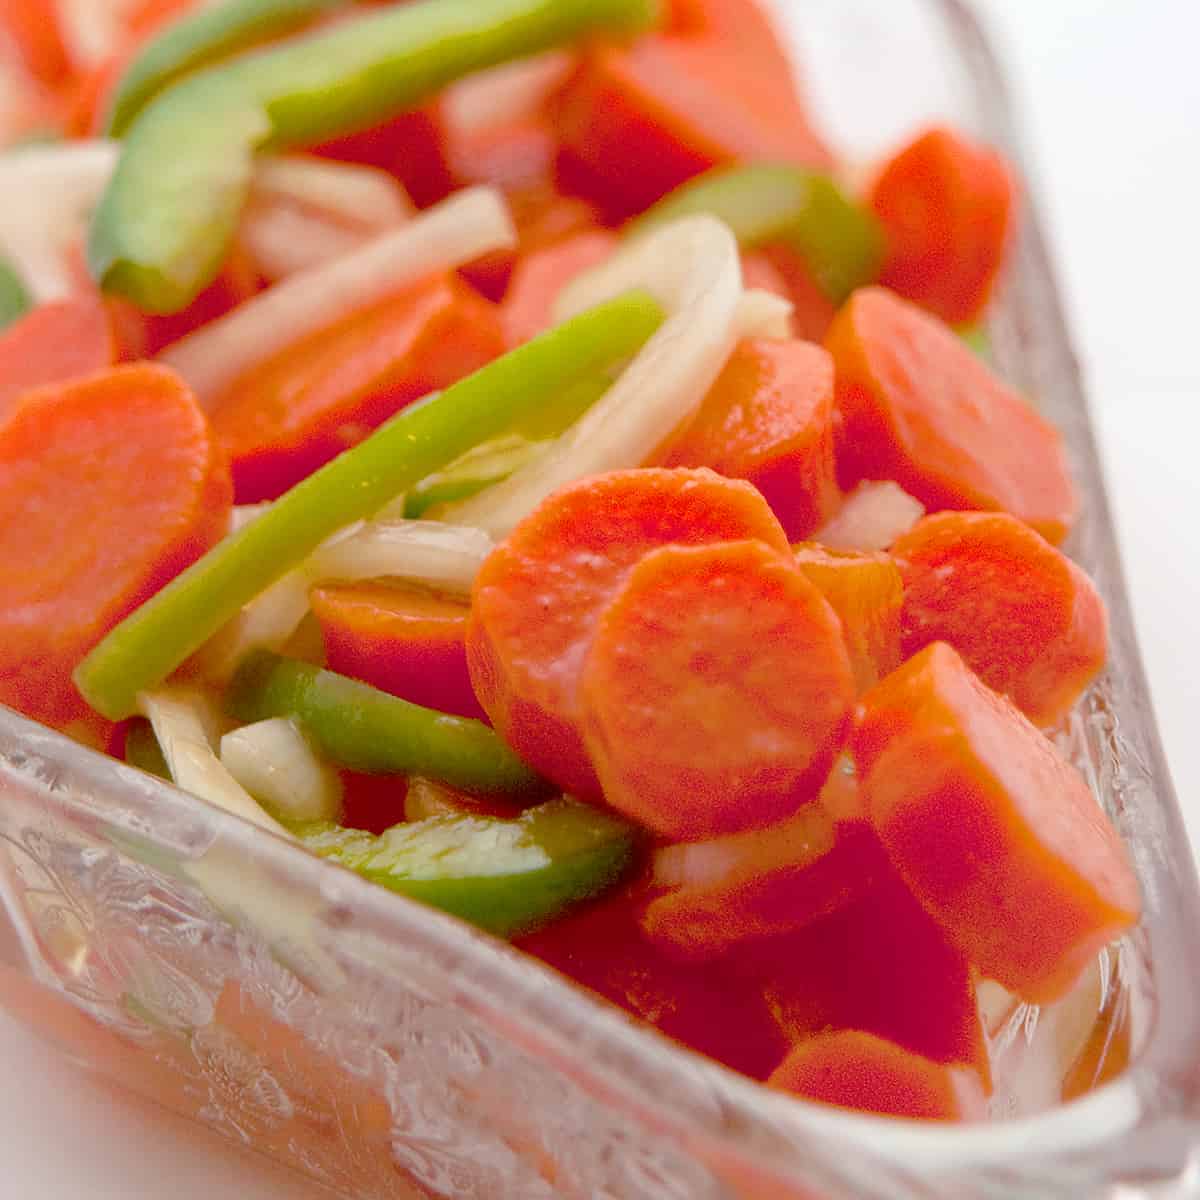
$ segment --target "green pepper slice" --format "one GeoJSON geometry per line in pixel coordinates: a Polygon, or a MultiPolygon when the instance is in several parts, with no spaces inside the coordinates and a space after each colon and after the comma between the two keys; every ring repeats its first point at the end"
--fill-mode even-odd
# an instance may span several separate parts
{"type": "Polygon", "coordinates": [[[336,828],[311,830],[300,837],[309,850],[391,890],[450,913],[504,938],[527,933],[560,915],[572,905],[602,893],[619,880],[633,860],[635,841],[631,827],[592,807],[566,799],[546,803],[513,819],[472,816],[436,816],[411,824],[400,825],[379,836],[359,831],[336,828]]]}
{"type": "Polygon", "coordinates": [[[710,214],[726,222],[745,249],[779,241],[790,246],[805,259],[821,287],[835,304],[840,304],[857,288],[875,281],[882,263],[884,242],[881,228],[871,213],[848,198],[829,175],[792,166],[762,164],[717,168],[686,183],[632,223],[630,231],[637,233],[688,215],[710,214]]]}
{"type": "Polygon", "coordinates": [[[531,793],[543,786],[539,777],[521,761],[494,731],[480,721],[452,716],[413,704],[360,682],[310,664],[259,651],[249,657],[236,673],[225,702],[232,716],[250,724],[275,717],[294,718],[325,758],[349,769],[371,774],[424,775],[468,791],[509,794],[531,793]]]}
{"type": "Polygon", "coordinates": [[[420,519],[437,506],[469,498],[489,486],[504,480],[517,470],[527,465],[546,443],[532,441],[519,435],[509,434],[475,448],[443,470],[422,480],[405,498],[404,515],[405,519],[420,519]]]}
{"type": "Polygon", "coordinates": [[[203,7],[172,23],[141,50],[122,76],[110,100],[104,126],[105,136],[120,138],[137,116],[157,95],[186,74],[242,51],[303,28],[320,14],[345,6],[345,0],[231,0],[213,7],[203,7]]]}
{"type": "Polygon", "coordinates": [[[317,143],[372,126],[417,104],[466,74],[600,33],[633,33],[649,26],[657,13],[657,0],[415,0],[189,75],[166,89],[143,110],[128,131],[117,171],[94,217],[89,242],[89,264],[97,281],[151,312],[175,312],[185,307],[219,272],[249,189],[255,150],[317,143]]]}
{"type": "Polygon", "coordinates": [[[91,706],[115,721],[136,713],[138,693],[158,685],[251,600],[314,551],[329,536],[353,522],[371,517],[390,501],[481,442],[498,435],[546,405],[548,398],[636,353],[662,322],[662,309],[646,293],[632,292],[588,311],[511,352],[439,394],[406,409],[368,438],[297,485],[262,515],[220,543],[116,627],[77,667],[74,681],[91,706]]]}
{"type": "Polygon", "coordinates": [[[7,328],[33,308],[33,300],[15,267],[0,257],[0,330],[7,328]]]}

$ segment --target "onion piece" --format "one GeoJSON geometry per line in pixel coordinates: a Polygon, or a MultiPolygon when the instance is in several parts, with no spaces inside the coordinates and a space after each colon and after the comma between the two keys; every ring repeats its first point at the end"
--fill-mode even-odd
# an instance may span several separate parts
{"type": "Polygon", "coordinates": [[[504,199],[494,188],[473,188],[457,194],[398,229],[376,237],[348,255],[290,277],[168,347],[159,359],[180,373],[191,384],[202,404],[211,405],[238,376],[296,341],[435,272],[454,269],[490,251],[515,245],[516,233],[504,199]]]}
{"type": "Polygon", "coordinates": [[[271,832],[287,837],[292,836],[248,794],[221,763],[213,749],[213,728],[216,722],[213,704],[199,691],[179,688],[165,688],[154,692],[143,693],[139,699],[140,712],[150,721],[167,763],[173,780],[180,788],[271,832]]]}
{"type": "Polygon", "coordinates": [[[297,725],[287,718],[274,718],[236,729],[226,734],[220,741],[220,761],[240,785],[257,801],[273,815],[294,824],[340,821],[343,793],[340,777],[335,769],[319,757],[297,725]]]}
{"type": "Polygon", "coordinates": [[[414,208],[402,186],[394,177],[376,168],[324,161],[316,158],[272,156],[257,160],[252,191],[253,197],[262,200],[298,204],[365,230],[381,230],[402,224],[414,214],[414,208]]]}
{"type": "Polygon", "coordinates": [[[925,515],[925,506],[892,481],[861,483],[847,498],[838,514],[813,536],[813,540],[831,549],[866,553],[885,550],[925,515]]]}
{"type": "Polygon", "coordinates": [[[736,341],[736,318],[743,291],[737,243],[726,225],[708,216],[692,216],[664,226],[625,246],[603,264],[574,280],[559,297],[555,317],[565,319],[636,288],[647,288],[667,310],[667,319],[609,390],[535,462],[473,498],[446,509],[448,520],[482,529],[498,539],[503,537],[546,496],[579,478],[611,470],[640,466],[694,415],[731,354],[736,341]]]}
{"type": "Polygon", "coordinates": [[[789,300],[762,289],[748,289],[741,298],[735,321],[735,339],[764,338],[784,341],[792,337],[791,319],[795,305],[789,300]]]}
{"type": "Polygon", "coordinates": [[[127,21],[137,6],[138,0],[57,0],[57,10],[63,43],[76,70],[83,71],[95,67],[111,56],[124,39],[127,21]]]}
{"type": "Polygon", "coordinates": [[[240,228],[241,241],[265,279],[273,283],[352,253],[369,239],[369,235],[286,205],[275,204],[269,206],[257,205],[247,211],[240,228]]]}
{"type": "Polygon", "coordinates": [[[574,58],[567,52],[557,49],[475,73],[448,88],[442,100],[444,119],[457,132],[470,133],[504,124],[535,113],[549,96],[570,75],[574,58]]]}

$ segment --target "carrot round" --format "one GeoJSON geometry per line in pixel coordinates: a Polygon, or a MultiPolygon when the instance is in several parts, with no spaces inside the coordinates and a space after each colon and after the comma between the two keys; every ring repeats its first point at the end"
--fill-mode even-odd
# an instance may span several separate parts
{"type": "Polygon", "coordinates": [[[1036,725],[1051,726],[1061,719],[1103,668],[1107,651],[1106,607],[1089,577],[1075,564],[1026,525],[1007,514],[941,513],[924,519],[892,546],[904,578],[903,639],[905,656],[912,656],[933,642],[948,642],[987,686],[1008,696],[1036,725]]]}
{"type": "Polygon", "coordinates": [[[899,568],[887,555],[830,551],[815,543],[804,543],[793,547],[797,566],[824,596],[840,620],[859,692],[866,691],[901,663],[901,622],[904,586],[899,568]]]}
{"type": "Polygon", "coordinates": [[[1003,384],[954,332],[936,319],[881,287],[858,291],[839,314],[825,342],[835,359],[838,407],[842,421],[838,467],[845,487],[864,479],[894,480],[931,510],[952,509],[1007,511],[1030,524],[1052,542],[1060,542],[1073,523],[1078,503],[1059,434],[1026,400],[1003,384]]]}
{"type": "Polygon", "coordinates": [[[912,659],[862,699],[853,742],[868,811],[889,856],[917,898],[980,971],[1032,1003],[1050,1003],[1064,995],[1098,952],[1137,921],[1140,905],[1137,881],[1119,836],[1095,800],[1082,776],[1011,703],[982,685],[951,647],[937,642],[912,659]]]}
{"type": "Polygon", "coordinates": [[[274,498],[339,454],[364,439],[375,427],[418,398],[445,387],[491,361],[503,350],[497,311],[453,276],[442,276],[412,287],[303,340],[242,375],[214,405],[213,426],[230,456],[239,504],[274,498]]]}
{"type": "Polygon", "coordinates": [[[572,795],[598,798],[601,791],[579,732],[578,680],[599,618],[631,570],[648,551],[673,543],[699,544],[756,538],[783,550],[787,539],[762,497],[747,483],[727,480],[707,470],[637,469],[610,473],[570,485],[547,499],[487,559],[475,583],[468,635],[468,661],[475,693],[496,728],[522,758],[572,795]]]}
{"type": "Polygon", "coordinates": [[[58,384],[112,365],[118,360],[118,348],[113,326],[103,301],[96,295],[82,295],[71,299],[44,304],[32,310],[0,334],[0,422],[24,392],[50,384],[58,384]]]}
{"type": "Polygon", "coordinates": [[[924,132],[887,161],[870,189],[867,201],[885,229],[887,252],[881,280],[887,286],[953,325],[976,321],[986,307],[1010,245],[1016,218],[1017,186],[1002,155],[945,127],[937,127],[924,132]]]}
{"type": "Polygon", "coordinates": [[[827,293],[817,280],[808,262],[795,248],[779,243],[771,243],[755,253],[761,255],[785,285],[787,297],[793,304],[792,325],[795,336],[822,343],[838,311],[827,293]]]}
{"type": "Polygon", "coordinates": [[[66,83],[74,68],[65,44],[57,4],[52,0],[0,0],[0,40],[9,41],[17,51],[30,74],[43,84],[53,87],[66,83]]]}
{"type": "Polygon", "coordinates": [[[330,669],[425,707],[464,717],[482,718],[484,714],[474,694],[468,673],[465,648],[469,609],[466,604],[423,591],[376,584],[359,584],[316,588],[311,597],[312,608],[322,628],[327,661],[330,669]]]}
{"type": "Polygon", "coordinates": [[[693,422],[667,455],[668,466],[707,466],[728,477],[749,480],[766,498],[791,540],[810,534],[834,513],[840,497],[834,471],[834,384],[832,360],[823,349],[805,342],[752,339],[741,342],[709,392],[693,422]]]}
{"type": "Polygon", "coordinates": [[[46,723],[63,727],[88,711],[71,681],[71,671],[110,629],[219,540],[228,528],[232,495],[227,462],[191,392],[175,374],[158,366],[142,365],[112,369],[27,394],[0,427],[0,609],[0,700],[46,723]]]}
{"type": "Polygon", "coordinates": [[[601,619],[583,670],[581,690],[585,740],[609,805],[663,837],[688,842],[770,825],[793,815],[814,797],[845,729],[854,694],[852,673],[836,616],[787,555],[763,543],[742,541],[705,546],[666,546],[644,556],[601,619]]]}
{"type": "Polygon", "coordinates": [[[981,1120],[987,1116],[987,1105],[977,1078],[969,1071],[938,1064],[873,1035],[857,1031],[845,1031],[816,1036],[797,1045],[767,1081],[771,1087],[826,1104],[899,1118],[953,1122],[981,1120]]]}

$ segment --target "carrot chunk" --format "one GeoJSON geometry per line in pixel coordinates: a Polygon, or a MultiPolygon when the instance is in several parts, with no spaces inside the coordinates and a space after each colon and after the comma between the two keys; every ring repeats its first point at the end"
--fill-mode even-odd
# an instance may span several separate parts
{"type": "Polygon", "coordinates": [[[214,426],[231,459],[239,504],[274,498],[343,451],[365,438],[374,428],[416,399],[450,384],[486,364],[504,350],[497,310],[455,277],[446,274],[417,285],[314,334],[242,375],[216,403],[212,415],[214,426]]]}
{"type": "Polygon", "coordinates": [[[924,132],[887,162],[869,190],[868,202],[885,229],[887,253],[881,282],[953,325],[974,322],[986,307],[1010,244],[1016,218],[1017,186],[1003,156],[949,129],[938,127],[924,132]]]}
{"type": "Polygon", "coordinates": [[[815,342],[823,342],[836,316],[837,310],[832,300],[819,283],[805,258],[791,247],[778,243],[773,243],[754,253],[761,255],[784,284],[786,297],[793,303],[792,325],[795,336],[815,342]]]}
{"type": "Polygon", "coordinates": [[[1059,433],[1022,398],[993,376],[987,366],[945,325],[883,288],[866,288],[856,293],[838,316],[825,342],[835,359],[838,407],[842,420],[838,467],[845,487],[864,479],[892,479],[930,509],[1006,510],[1031,525],[1052,542],[1060,542],[1074,521],[1077,503],[1059,433]]]}
{"type": "Polygon", "coordinates": [[[921,907],[897,875],[884,864],[867,892],[831,915],[795,933],[738,949],[729,967],[735,973],[759,976],[772,1011],[789,1041],[798,1043],[827,1030],[863,1030],[940,1064],[959,1064],[970,1068],[990,1092],[992,1076],[969,962],[921,907]]]}
{"type": "Polygon", "coordinates": [[[881,554],[836,553],[814,543],[804,543],[793,548],[796,561],[801,571],[820,591],[839,618],[859,691],[866,692],[901,663],[901,621],[904,587],[899,569],[888,556],[881,554]]]}
{"type": "Polygon", "coordinates": [[[791,816],[814,797],[844,732],[854,695],[852,672],[836,615],[786,554],[762,543],[745,541],[705,546],[666,546],[644,556],[601,619],[583,670],[581,687],[585,740],[609,805],[666,838],[688,841],[767,826],[791,816]]]}
{"type": "Polygon", "coordinates": [[[455,715],[478,718],[484,715],[471,687],[466,658],[467,605],[432,593],[376,584],[318,587],[311,595],[312,608],[322,628],[328,665],[332,671],[360,680],[416,704],[455,715]]]}
{"type": "Polygon", "coordinates": [[[1098,951],[1137,921],[1140,906],[1137,881],[1120,838],[1095,801],[1082,776],[1013,705],[981,684],[951,647],[938,642],[924,650],[863,698],[853,742],[868,812],[893,863],[923,905],[979,970],[1032,1003],[1049,1003],[1064,995],[1098,951]]]}
{"type": "Polygon", "coordinates": [[[228,528],[232,495],[227,462],[191,392],[174,373],[154,365],[115,368],[27,394],[0,426],[0,608],[0,700],[46,723],[62,727],[89,711],[71,681],[71,671],[110,629],[218,541],[228,528]]]}
{"type": "Polygon", "coordinates": [[[58,8],[54,0],[0,0],[0,40],[10,42],[20,56],[27,71],[41,83],[54,88],[66,82],[74,69],[64,41],[58,8]]]}
{"type": "Polygon", "coordinates": [[[866,1032],[846,1031],[811,1038],[794,1047],[782,1065],[768,1079],[769,1086],[829,1105],[902,1118],[955,1122],[982,1120],[986,1115],[986,1102],[977,1078],[968,1071],[940,1065],[866,1032]]]}
{"type": "Polygon", "coordinates": [[[823,349],[805,342],[750,339],[742,342],[709,392],[693,422],[667,455],[670,466],[707,466],[727,476],[751,481],[766,498],[791,540],[813,533],[835,510],[840,498],[834,470],[834,385],[832,360],[823,349]]]}
{"type": "Polygon", "coordinates": [[[60,383],[113,365],[118,359],[117,339],[104,303],[95,295],[82,295],[71,299],[44,304],[32,310],[0,334],[0,422],[24,393],[46,385],[60,383]]]}
{"type": "Polygon", "coordinates": [[[600,788],[579,732],[578,682],[598,620],[632,568],[648,551],[671,543],[698,544],[755,538],[786,550],[786,537],[762,497],[745,482],[727,480],[707,470],[638,469],[611,473],[569,485],[542,503],[487,559],[474,587],[467,646],[471,678],[478,698],[496,728],[519,755],[570,794],[599,799],[600,788]]]}
{"type": "Polygon", "coordinates": [[[948,642],[987,686],[1009,697],[1034,723],[1050,727],[1062,718],[1104,666],[1107,650],[1106,608],[1090,579],[1080,568],[1030,528],[1007,514],[945,513],[926,518],[894,544],[892,551],[904,575],[903,644],[906,658],[934,642],[948,642]]]}

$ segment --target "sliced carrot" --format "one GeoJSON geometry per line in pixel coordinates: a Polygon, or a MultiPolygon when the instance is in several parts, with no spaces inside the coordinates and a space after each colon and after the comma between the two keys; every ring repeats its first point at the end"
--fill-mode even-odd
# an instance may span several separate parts
{"type": "Polygon", "coordinates": [[[702,546],[665,546],[644,556],[600,619],[579,685],[585,742],[609,805],[663,837],[686,842],[771,825],[790,817],[814,798],[844,733],[854,696],[852,672],[837,618],[823,597],[801,574],[789,555],[763,543],[742,541],[702,546]]]}
{"type": "Polygon", "coordinates": [[[1028,526],[1006,514],[944,513],[925,518],[893,545],[892,552],[904,575],[903,639],[905,656],[912,656],[933,642],[948,642],[987,686],[1009,697],[1036,725],[1051,726],[1063,717],[1104,666],[1107,653],[1107,618],[1104,604],[1091,580],[1080,568],[1028,526]]]}
{"type": "Polygon", "coordinates": [[[1098,952],[1137,921],[1140,907],[1138,884],[1123,844],[1078,771],[1011,703],[982,685],[951,647],[937,642],[923,651],[863,698],[853,745],[869,814],[893,863],[920,901],[979,970],[1032,1003],[1049,1003],[1064,995],[1098,952]]]}
{"type": "Polygon", "coordinates": [[[577,276],[608,258],[620,243],[617,234],[598,229],[575,235],[524,256],[516,265],[503,306],[503,319],[507,342],[511,348],[520,345],[549,328],[553,323],[553,306],[561,290],[577,276]]]}
{"type": "Polygon", "coordinates": [[[886,163],[869,191],[868,202],[885,229],[887,253],[881,279],[886,286],[926,308],[950,324],[968,324],[978,319],[987,305],[1011,242],[1016,219],[1017,189],[1013,175],[1001,154],[940,126],[922,133],[886,163]]]}
{"type": "Polygon", "coordinates": [[[18,52],[31,75],[40,82],[54,88],[66,82],[71,74],[73,66],[64,42],[57,4],[52,0],[0,0],[0,36],[6,35],[18,52]]]}
{"type": "Polygon", "coordinates": [[[953,1122],[983,1120],[987,1114],[986,1101],[977,1077],[968,1071],[935,1063],[869,1033],[846,1031],[811,1038],[797,1045],[768,1080],[769,1086],[830,1105],[900,1118],[953,1122]]]}
{"type": "Polygon", "coordinates": [[[497,310],[454,276],[443,274],[416,285],[297,343],[241,376],[218,401],[211,414],[214,426],[231,459],[239,504],[272,499],[369,434],[377,426],[414,400],[452,383],[494,359],[504,348],[497,310]]]}
{"type": "Polygon", "coordinates": [[[793,248],[775,242],[758,251],[782,280],[786,290],[786,296],[793,304],[792,326],[795,336],[817,342],[824,340],[834,320],[837,311],[833,302],[817,280],[806,260],[793,248]]]}
{"type": "Polygon", "coordinates": [[[565,179],[615,219],[637,214],[689,179],[719,164],[741,161],[776,161],[827,169],[831,155],[813,131],[794,93],[729,49],[731,44],[698,37],[650,36],[626,48],[600,47],[587,54],[560,97],[558,127],[563,146],[565,179]]]}
{"type": "Polygon", "coordinates": [[[88,374],[114,364],[118,358],[117,338],[110,316],[103,302],[96,295],[81,295],[70,299],[41,305],[0,333],[0,422],[24,392],[46,385],[63,383],[77,376],[88,374]]]}
{"type": "Polygon", "coordinates": [[[480,718],[484,715],[471,687],[466,658],[466,639],[469,605],[424,591],[373,584],[316,588],[311,597],[313,611],[321,624],[329,667],[336,672],[355,678],[414,703],[458,716],[480,718]]]}
{"type": "Polygon", "coordinates": [[[836,362],[838,406],[842,421],[838,464],[844,486],[866,479],[893,479],[931,510],[964,509],[1012,512],[1053,542],[1061,541],[1074,521],[1078,506],[1059,432],[1025,400],[1001,382],[955,333],[936,319],[881,287],[858,291],[841,311],[825,342],[836,362]]]}
{"type": "Polygon", "coordinates": [[[688,879],[650,902],[642,919],[643,933],[666,950],[685,959],[701,960],[718,956],[733,947],[757,939],[790,933],[835,911],[866,891],[887,866],[877,836],[864,820],[838,820],[824,803],[815,800],[787,821],[766,828],[655,852],[656,881],[664,885],[663,868],[671,866],[688,879]]]}
{"type": "Polygon", "coordinates": [[[190,390],[174,373],[154,365],[115,368],[26,394],[0,427],[0,602],[0,700],[46,723],[63,726],[89,711],[71,681],[71,671],[111,628],[217,542],[228,529],[232,492],[227,462],[190,390]]]}
{"type": "Polygon", "coordinates": [[[640,936],[636,919],[645,899],[634,885],[612,896],[565,917],[517,943],[520,948],[681,1043],[751,1077],[764,1081],[786,1053],[787,1044],[769,1012],[759,983],[732,976],[718,964],[691,965],[680,963],[640,936]]]}
{"type": "Polygon", "coordinates": [[[742,948],[728,967],[735,973],[758,974],[779,1025],[791,1042],[799,1042],[827,1030],[861,1030],[886,1039],[941,1064],[962,1064],[975,1072],[989,1092],[992,1076],[969,962],[921,907],[892,870],[885,867],[876,872],[876,884],[864,895],[829,916],[793,934],[742,948]]]}
{"type": "Polygon", "coordinates": [[[706,397],[697,416],[666,457],[668,466],[707,466],[729,477],[749,480],[763,493],[791,540],[809,535],[835,512],[840,498],[834,467],[834,377],[832,360],[822,348],[803,341],[743,340],[706,397]]]}
{"type": "Polygon", "coordinates": [[[800,569],[825,597],[840,620],[859,691],[863,693],[901,664],[901,621],[904,587],[899,569],[888,556],[881,554],[836,553],[814,543],[806,543],[794,547],[795,560],[800,569]]]}
{"type": "Polygon", "coordinates": [[[672,32],[694,37],[702,37],[743,57],[746,63],[758,72],[765,72],[776,80],[781,92],[795,94],[796,82],[792,58],[759,0],[669,0],[667,29],[672,32]]]}
{"type": "Polygon", "coordinates": [[[727,480],[707,470],[638,469],[607,474],[570,485],[544,501],[486,561],[474,588],[468,638],[468,662],[476,695],[498,731],[523,758],[570,794],[597,799],[601,792],[579,731],[578,681],[599,618],[631,570],[648,551],[672,543],[698,545],[753,537],[785,550],[786,537],[760,494],[743,482],[727,480]]]}
{"type": "Polygon", "coordinates": [[[66,129],[69,136],[82,139],[101,136],[109,102],[115,88],[140,50],[140,43],[132,42],[108,55],[104,60],[77,76],[69,89],[66,110],[66,129]]]}

